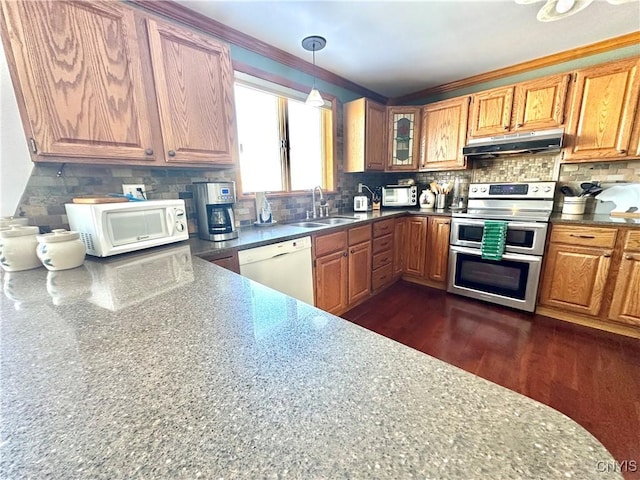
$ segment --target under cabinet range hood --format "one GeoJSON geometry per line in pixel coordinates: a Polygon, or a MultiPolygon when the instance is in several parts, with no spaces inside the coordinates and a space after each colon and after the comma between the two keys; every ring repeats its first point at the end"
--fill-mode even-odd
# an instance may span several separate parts
{"type": "Polygon", "coordinates": [[[496,156],[536,153],[559,153],[562,147],[564,130],[560,128],[554,129],[501,135],[483,138],[473,139],[463,148],[463,154],[470,158],[492,158],[496,156]]]}

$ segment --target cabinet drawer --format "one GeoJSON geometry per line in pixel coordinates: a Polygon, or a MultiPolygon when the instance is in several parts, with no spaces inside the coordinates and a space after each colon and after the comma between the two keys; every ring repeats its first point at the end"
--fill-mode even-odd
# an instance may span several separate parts
{"type": "Polygon", "coordinates": [[[377,269],[372,272],[372,289],[376,290],[392,282],[393,278],[392,264],[388,264],[377,269]]]}
{"type": "Polygon", "coordinates": [[[375,254],[383,251],[384,250],[391,249],[393,246],[393,234],[387,234],[387,235],[377,238],[373,242],[373,253],[375,254]]]}
{"type": "Polygon", "coordinates": [[[628,231],[626,237],[624,246],[624,250],[633,251],[640,251],[640,230],[636,230],[632,231],[628,231]]]}
{"type": "Polygon", "coordinates": [[[363,226],[351,228],[348,231],[348,244],[351,246],[363,242],[371,240],[371,225],[369,224],[363,226]]]}
{"type": "Polygon", "coordinates": [[[552,229],[550,241],[554,243],[565,243],[573,245],[591,246],[596,247],[613,248],[615,243],[617,233],[617,229],[586,227],[566,226],[558,225],[554,225],[552,229]]]}
{"type": "Polygon", "coordinates": [[[388,219],[386,220],[378,221],[373,224],[373,237],[375,238],[392,233],[394,230],[394,225],[395,219],[388,219]]]}
{"type": "Polygon", "coordinates": [[[315,257],[320,257],[335,252],[347,249],[347,231],[340,231],[334,233],[316,237],[314,242],[315,250],[315,257]]]}
{"type": "Polygon", "coordinates": [[[392,262],[393,258],[393,253],[391,249],[388,249],[381,252],[374,254],[372,258],[372,269],[375,270],[379,268],[392,262]]]}

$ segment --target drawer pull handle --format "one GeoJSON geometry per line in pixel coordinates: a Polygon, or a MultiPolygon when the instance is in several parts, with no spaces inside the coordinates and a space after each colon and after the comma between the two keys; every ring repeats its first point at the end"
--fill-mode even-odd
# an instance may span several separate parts
{"type": "Polygon", "coordinates": [[[587,239],[594,239],[595,237],[596,236],[586,235],[574,234],[570,234],[571,237],[573,237],[587,239]]]}
{"type": "Polygon", "coordinates": [[[603,254],[603,257],[607,258],[611,257],[611,253],[607,253],[603,254]]]}
{"type": "Polygon", "coordinates": [[[636,261],[639,259],[632,255],[626,255],[625,258],[627,260],[636,260],[636,261]]]}
{"type": "Polygon", "coordinates": [[[389,260],[387,257],[386,257],[384,258],[380,261],[385,262],[389,260]]]}
{"type": "Polygon", "coordinates": [[[380,276],[380,280],[384,280],[388,277],[385,275],[381,277],[380,276]]]}

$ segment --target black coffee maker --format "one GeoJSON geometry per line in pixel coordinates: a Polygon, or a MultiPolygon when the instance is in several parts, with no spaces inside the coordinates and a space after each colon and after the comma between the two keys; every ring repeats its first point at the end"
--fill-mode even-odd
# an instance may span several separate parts
{"type": "Polygon", "coordinates": [[[198,221],[198,236],[202,239],[212,241],[223,241],[239,237],[235,226],[235,219],[233,211],[233,205],[236,199],[235,182],[198,182],[194,184],[194,191],[198,221]]]}

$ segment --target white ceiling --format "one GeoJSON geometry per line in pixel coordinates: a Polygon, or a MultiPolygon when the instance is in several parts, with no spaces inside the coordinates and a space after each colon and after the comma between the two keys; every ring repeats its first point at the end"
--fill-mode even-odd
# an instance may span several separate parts
{"type": "Polygon", "coordinates": [[[316,54],[316,65],[387,97],[395,97],[586,45],[640,30],[640,2],[612,5],[602,0],[597,0],[583,11],[561,20],[545,23],[536,20],[536,15],[543,3],[520,5],[513,0],[383,1],[228,1],[176,0],[181,4],[233,28],[310,62],[312,54],[301,47],[301,40],[308,35],[321,35],[327,39],[327,47],[316,54]]]}

